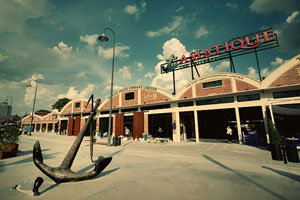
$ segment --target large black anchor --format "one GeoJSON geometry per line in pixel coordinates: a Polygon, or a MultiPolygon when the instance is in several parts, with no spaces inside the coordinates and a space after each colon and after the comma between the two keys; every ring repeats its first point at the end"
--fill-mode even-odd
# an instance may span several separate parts
{"type": "Polygon", "coordinates": [[[74,182],[88,179],[96,176],[104,170],[108,166],[112,159],[112,157],[107,157],[105,158],[101,156],[97,159],[95,163],[95,167],[93,171],[83,173],[79,173],[71,171],[71,167],[78,151],[84,136],[84,135],[92,121],[100,102],[98,98],[95,106],[90,114],[88,119],[79,134],[76,138],[72,146],[59,167],[50,167],[43,163],[43,158],[40,146],[39,141],[36,141],[33,150],[33,160],[35,164],[41,171],[58,184],[58,183],[69,182],[74,182]]]}

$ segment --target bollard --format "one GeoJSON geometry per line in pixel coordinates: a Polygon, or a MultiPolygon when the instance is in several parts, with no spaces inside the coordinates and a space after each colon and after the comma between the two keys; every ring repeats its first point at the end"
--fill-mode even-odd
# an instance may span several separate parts
{"type": "Polygon", "coordinates": [[[39,196],[40,194],[40,192],[38,190],[41,185],[42,185],[43,181],[44,181],[42,177],[37,177],[34,183],[34,186],[32,191],[34,192],[34,196],[39,196]]]}

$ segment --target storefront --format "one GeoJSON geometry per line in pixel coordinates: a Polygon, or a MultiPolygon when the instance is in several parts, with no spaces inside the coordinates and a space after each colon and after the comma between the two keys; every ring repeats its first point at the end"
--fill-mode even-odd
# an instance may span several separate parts
{"type": "MultiPolygon", "coordinates": [[[[177,142],[189,140],[199,142],[199,140],[208,138],[215,139],[224,139],[227,125],[232,127],[234,139],[242,143],[244,135],[251,131],[257,131],[261,141],[268,141],[267,126],[268,120],[273,120],[284,135],[300,135],[299,129],[290,128],[299,120],[300,94],[300,54],[280,66],[261,82],[244,75],[233,73],[219,73],[202,76],[189,82],[174,95],[157,87],[141,85],[126,87],[115,93],[112,98],[112,132],[114,136],[124,135],[125,127],[129,129],[130,135],[134,138],[142,138],[143,133],[160,138],[167,138],[177,142]],[[285,109],[294,110],[294,116],[278,113],[278,106],[285,109]]],[[[77,99],[69,102],[60,112],[56,111],[49,114],[49,118],[56,116],[56,120],[46,123],[46,118],[34,115],[35,132],[45,129],[42,124],[46,124],[46,131],[55,131],[58,125],[58,132],[76,136],[84,125],[91,109],[91,105],[86,106],[87,100],[77,99]]],[[[96,132],[108,133],[109,103],[109,98],[104,100],[98,108],[95,121],[96,127],[96,132]]],[[[29,124],[29,116],[22,119],[22,124],[29,124]]]]}

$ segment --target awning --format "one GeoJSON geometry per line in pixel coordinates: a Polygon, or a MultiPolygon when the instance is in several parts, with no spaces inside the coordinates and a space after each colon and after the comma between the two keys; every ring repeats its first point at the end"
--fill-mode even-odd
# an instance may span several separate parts
{"type": "Polygon", "coordinates": [[[273,114],[274,113],[286,115],[300,115],[300,109],[296,109],[286,108],[280,106],[272,105],[273,114]]]}

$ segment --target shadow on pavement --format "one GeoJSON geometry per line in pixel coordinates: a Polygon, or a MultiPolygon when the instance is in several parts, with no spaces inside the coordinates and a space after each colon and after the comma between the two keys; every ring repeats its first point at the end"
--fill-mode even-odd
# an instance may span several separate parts
{"type": "MultiPolygon", "coordinates": [[[[0,167],[8,166],[10,165],[23,164],[28,162],[32,162],[33,164],[33,159],[32,157],[28,157],[28,158],[17,161],[12,163],[6,164],[1,165],[0,163],[0,167]]],[[[59,154],[58,153],[54,153],[52,154],[46,154],[44,157],[44,159],[48,159],[53,158],[55,154],[59,154]]]]}
{"type": "Polygon", "coordinates": [[[206,155],[202,155],[203,157],[217,165],[229,171],[230,171],[235,174],[249,182],[255,185],[268,193],[281,200],[287,200],[287,199],[271,190],[260,184],[254,181],[242,174],[232,169],[221,163],[206,155]]]}
{"type": "Polygon", "coordinates": [[[58,186],[60,184],[54,184],[52,185],[51,185],[44,190],[40,192],[40,195],[58,186]]]}
{"type": "MultiPolygon", "coordinates": [[[[93,162],[92,164],[78,171],[78,173],[82,173],[87,171],[94,167],[95,165],[93,162]]],[[[122,150],[117,151],[112,154],[106,157],[112,157],[122,152],[124,149],[120,149],[122,150]]]]}
{"type": "MultiPolygon", "coordinates": [[[[31,150],[23,151],[19,150],[17,156],[21,156],[29,154],[32,154],[33,150],[31,150]]],[[[49,149],[44,149],[41,151],[46,152],[44,151],[49,151],[49,149]]]]}
{"type": "Polygon", "coordinates": [[[300,176],[292,173],[290,173],[283,171],[271,168],[266,166],[262,166],[262,168],[267,169],[276,173],[282,176],[284,176],[288,178],[292,179],[298,182],[300,182],[300,176]]]}

